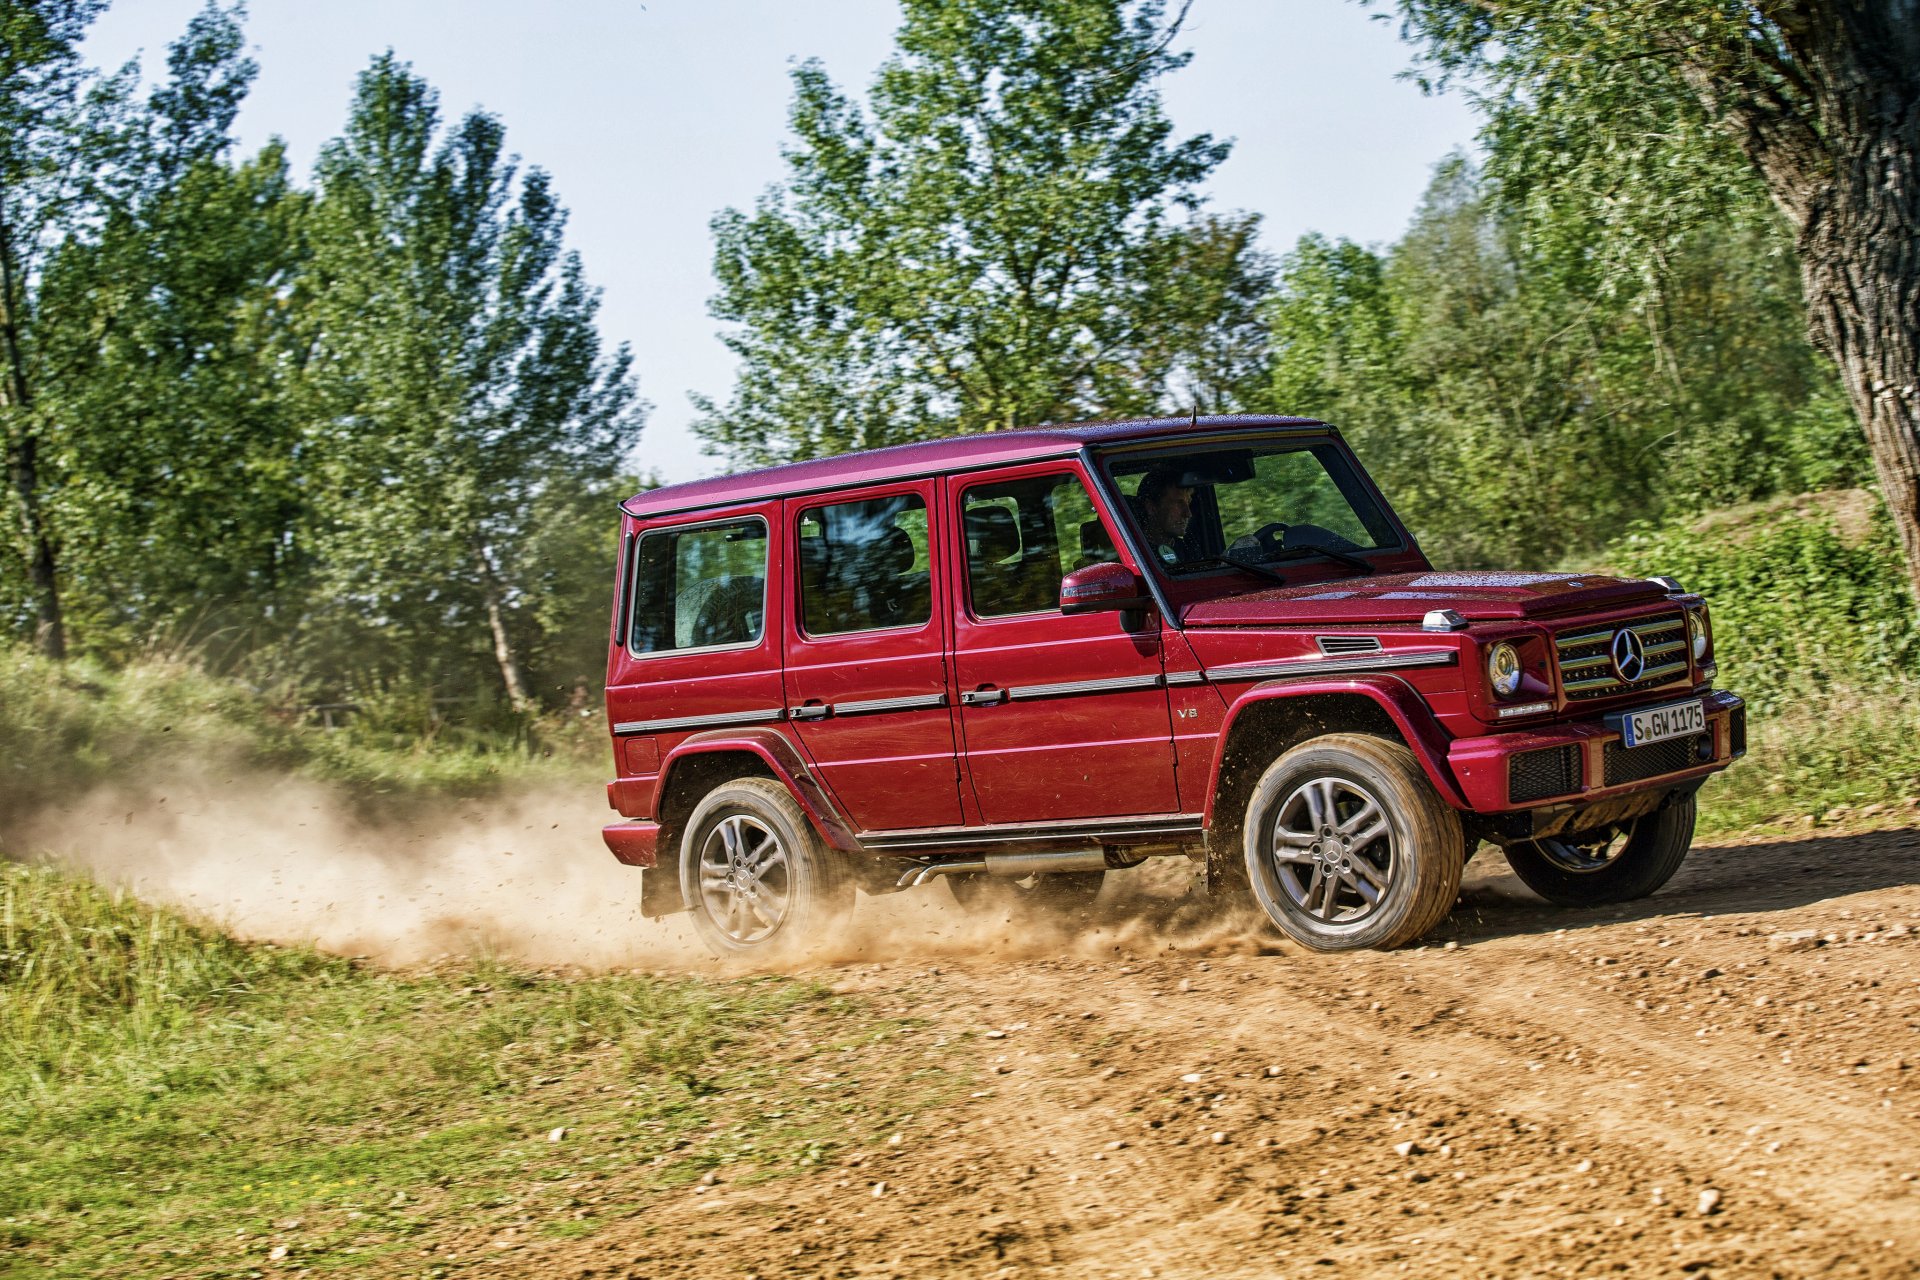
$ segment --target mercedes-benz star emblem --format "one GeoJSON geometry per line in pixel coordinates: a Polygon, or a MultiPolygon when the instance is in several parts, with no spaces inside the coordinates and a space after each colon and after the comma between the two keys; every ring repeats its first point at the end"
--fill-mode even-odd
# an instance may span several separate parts
{"type": "Polygon", "coordinates": [[[1623,683],[1632,683],[1641,678],[1645,671],[1646,661],[1643,643],[1638,635],[1630,629],[1622,629],[1615,634],[1611,646],[1611,657],[1618,676],[1623,683]]]}

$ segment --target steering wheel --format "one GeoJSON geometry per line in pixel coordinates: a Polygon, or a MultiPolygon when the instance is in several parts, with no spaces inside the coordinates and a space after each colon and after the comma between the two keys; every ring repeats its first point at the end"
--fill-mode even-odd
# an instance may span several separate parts
{"type": "Polygon", "coordinates": [[[1277,557],[1284,549],[1283,538],[1290,526],[1282,522],[1269,522],[1251,533],[1238,537],[1228,550],[1237,552],[1256,549],[1269,558],[1277,557]]]}

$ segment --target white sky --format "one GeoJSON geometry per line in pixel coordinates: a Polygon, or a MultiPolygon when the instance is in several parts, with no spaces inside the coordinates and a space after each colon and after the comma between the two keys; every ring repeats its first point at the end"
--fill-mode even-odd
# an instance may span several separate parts
{"type": "MultiPolygon", "coordinates": [[[[635,463],[673,482],[721,471],[688,430],[690,390],[726,399],[733,365],[705,308],[712,289],[708,220],[724,206],[748,207],[768,183],[780,179],[791,62],[819,56],[837,84],[863,92],[889,49],[898,14],[893,0],[332,0],[253,0],[246,31],[260,73],[237,127],[249,151],[276,134],[287,141],[296,175],[305,181],[319,146],[340,130],[356,73],[389,46],[438,89],[447,118],[479,106],[503,118],[510,150],[550,171],[571,217],[568,239],[605,295],[600,324],[608,345],[631,343],[643,395],[655,405],[635,463]]],[[[1371,243],[1394,239],[1404,227],[1435,163],[1452,148],[1471,144],[1476,124],[1459,97],[1428,98],[1395,77],[1410,61],[1393,28],[1349,0],[1197,0],[1180,45],[1195,54],[1188,68],[1162,83],[1176,127],[1238,140],[1210,185],[1215,209],[1250,209],[1265,216],[1266,244],[1280,252],[1310,229],[1371,243]]],[[[182,30],[201,0],[118,0],[92,30],[87,55],[106,68],[141,55],[149,79],[164,72],[165,48],[182,30]]],[[[1312,406],[1269,406],[1273,411],[1312,412],[1312,406]]]]}

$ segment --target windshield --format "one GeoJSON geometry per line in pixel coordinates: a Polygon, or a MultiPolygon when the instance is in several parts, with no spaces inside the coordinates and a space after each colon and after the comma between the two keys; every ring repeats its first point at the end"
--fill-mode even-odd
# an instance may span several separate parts
{"type": "Polygon", "coordinates": [[[1114,453],[1104,459],[1105,468],[1125,500],[1130,519],[1166,573],[1176,577],[1222,567],[1222,560],[1261,566],[1317,554],[1366,570],[1361,553],[1399,546],[1399,536],[1338,448],[1326,442],[1289,440],[1247,445],[1194,446],[1114,453]]]}

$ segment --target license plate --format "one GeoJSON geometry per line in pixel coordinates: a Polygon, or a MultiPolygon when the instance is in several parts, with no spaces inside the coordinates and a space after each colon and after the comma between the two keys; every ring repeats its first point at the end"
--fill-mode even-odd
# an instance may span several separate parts
{"type": "Polygon", "coordinates": [[[1624,745],[1633,747],[1705,732],[1707,727],[1703,703],[1697,700],[1623,713],[1618,717],[1624,745]]]}

